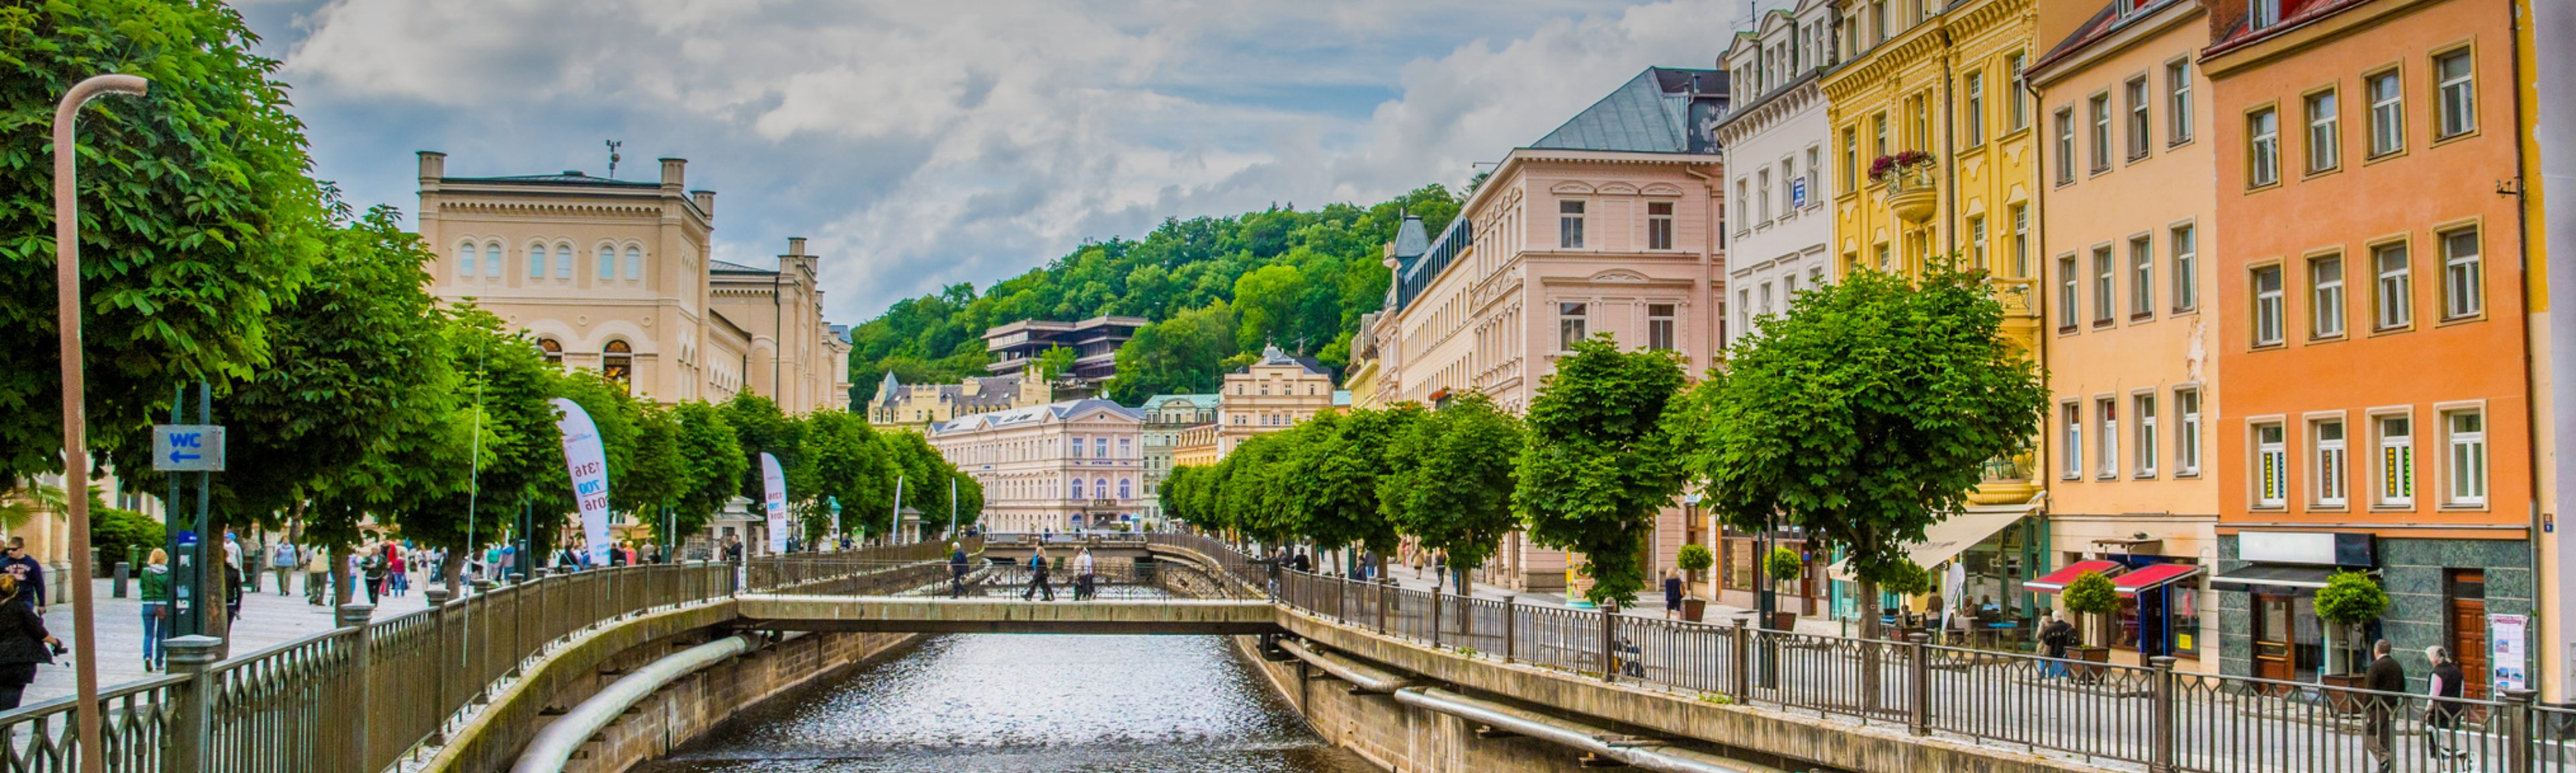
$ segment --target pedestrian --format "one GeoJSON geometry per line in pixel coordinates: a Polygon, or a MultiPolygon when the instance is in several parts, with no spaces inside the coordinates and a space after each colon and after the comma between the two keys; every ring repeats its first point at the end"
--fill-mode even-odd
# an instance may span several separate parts
{"type": "Polygon", "coordinates": [[[2075,627],[2067,621],[2063,612],[2054,612],[2047,623],[2042,626],[2038,635],[2041,644],[2049,661],[2043,664],[2042,677],[2063,677],[2068,675],[2068,667],[2063,661],[2075,640],[2075,627]]]}
{"type": "Polygon", "coordinates": [[[281,540],[277,545],[271,558],[271,566],[276,578],[278,595],[287,596],[291,594],[291,577],[301,564],[298,558],[297,549],[291,541],[281,540]]]}
{"type": "Polygon", "coordinates": [[[1664,572],[1662,586],[1665,604],[1665,614],[1667,619],[1676,619],[1680,614],[1683,596],[1683,582],[1675,570],[1668,568],[1664,572]]]}
{"type": "Polygon", "coordinates": [[[27,605],[40,617],[46,610],[45,596],[46,588],[44,569],[40,563],[27,554],[23,537],[11,537],[8,541],[4,559],[0,559],[0,573],[5,573],[16,581],[22,592],[11,597],[15,603],[27,605]]]}
{"type": "Polygon", "coordinates": [[[0,573],[0,712],[19,708],[26,688],[34,680],[37,665],[54,662],[53,655],[59,652],[60,641],[47,632],[41,616],[35,612],[31,603],[18,597],[32,590],[21,585],[16,576],[0,573]]]}
{"type": "Polygon", "coordinates": [[[2468,750],[2459,747],[2457,729],[2464,706],[2461,700],[2464,693],[2465,675],[2457,663],[2450,658],[2446,649],[2437,645],[2426,647],[2426,654],[2432,666],[2428,681],[2428,703],[2425,719],[2426,748],[2430,756],[2438,760],[2468,757],[2468,750]]]}
{"type": "Polygon", "coordinates": [[[241,608],[246,590],[251,583],[246,580],[242,568],[236,565],[227,565],[224,570],[226,574],[225,594],[226,621],[237,621],[241,619],[241,608]]]}
{"type": "Polygon", "coordinates": [[[2391,643],[2382,638],[2375,643],[2372,650],[2374,658],[2365,671],[2363,689],[2372,692],[2365,698],[2368,702],[2365,712],[2365,748],[2375,762],[2372,770],[2384,773],[2393,769],[2393,736],[2396,701],[2402,700],[2406,676],[2403,667],[2393,657],[2391,643]]]}
{"type": "Polygon", "coordinates": [[[385,547],[388,571],[388,582],[390,594],[397,597],[407,595],[408,585],[408,571],[409,565],[400,546],[396,543],[388,542],[385,547]]]}
{"type": "Polygon", "coordinates": [[[225,575],[228,581],[238,583],[242,575],[243,566],[241,548],[236,534],[230,530],[226,530],[223,539],[223,545],[225,562],[229,570],[225,575]]]}
{"type": "Polygon", "coordinates": [[[1311,572],[1312,562],[1304,552],[1294,552],[1290,559],[1292,567],[1297,571],[1301,573],[1311,572]]]}
{"type": "Polygon", "coordinates": [[[387,576],[387,568],[385,551],[379,548],[366,551],[359,565],[369,604],[377,604],[385,590],[384,584],[387,576]]]}
{"type": "Polygon", "coordinates": [[[1033,551],[1029,564],[1030,576],[1029,586],[1023,595],[1024,601],[1034,600],[1037,594],[1043,593],[1046,601],[1052,601],[1052,589],[1048,582],[1049,564],[1044,546],[1042,544],[1033,551]]]}
{"type": "Polygon", "coordinates": [[[1086,546],[1079,550],[1074,560],[1074,570],[1076,582],[1075,596],[1077,600],[1086,600],[1094,597],[1094,561],[1086,546]]]}
{"type": "Polygon", "coordinates": [[[949,567],[952,574],[952,598],[961,598],[964,594],[964,580],[969,568],[968,557],[962,547],[961,543],[952,541],[951,546],[952,552],[949,558],[949,567]]]}
{"type": "Polygon", "coordinates": [[[163,642],[168,635],[169,621],[170,576],[167,551],[161,548],[153,548],[149,554],[146,565],[140,575],[141,621],[143,625],[143,655],[146,672],[160,671],[164,665],[163,642]]]}
{"type": "Polygon", "coordinates": [[[306,591],[305,595],[309,605],[316,606],[328,606],[330,602],[330,560],[329,551],[316,547],[306,548],[304,567],[306,574],[306,591]]]}

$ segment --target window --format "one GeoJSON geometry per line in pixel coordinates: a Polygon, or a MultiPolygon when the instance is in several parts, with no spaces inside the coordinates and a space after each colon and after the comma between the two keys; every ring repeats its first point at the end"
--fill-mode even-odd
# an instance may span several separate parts
{"type": "Polygon", "coordinates": [[[549,338],[540,338],[537,343],[542,356],[550,366],[560,367],[563,360],[563,354],[561,344],[556,340],[549,338]]]}
{"type": "Polygon", "coordinates": [[[2090,169],[2094,172],[2108,171],[2111,163],[2112,131],[2109,99],[2108,95],[2095,95],[2088,100],[2090,169]]]}
{"type": "Polygon", "coordinates": [[[2311,336],[2317,338],[2339,337],[2344,334],[2345,315],[2344,273],[2340,254],[2313,258],[2309,263],[2311,290],[2311,336]]]}
{"type": "Polygon", "coordinates": [[[1931,151],[1929,111],[1929,93],[1916,95],[1908,100],[1907,148],[1912,150],[1931,151]]]}
{"type": "Polygon", "coordinates": [[[602,245],[596,251],[594,262],[596,267],[597,278],[601,280],[611,280],[615,279],[616,255],[613,247],[602,245]]]}
{"type": "Polygon", "coordinates": [[[2311,174],[2334,170],[2339,167],[2339,122],[2336,92],[2327,91],[2307,96],[2304,101],[2307,123],[2307,171],[2311,174]]]}
{"type": "Polygon", "coordinates": [[[631,387],[632,371],[632,354],[631,345],[623,340],[612,340],[605,345],[602,356],[602,376],[607,380],[631,387]]]}
{"type": "Polygon", "coordinates": [[[1749,289],[1739,289],[1734,306],[1736,326],[1739,335],[1751,333],[1751,315],[1752,303],[1749,289]]]}
{"type": "Polygon", "coordinates": [[[1132,488],[1131,479],[1125,478],[1118,479],[1118,499],[1128,499],[1132,498],[1132,488]]]}
{"type": "Polygon", "coordinates": [[[2477,127],[2475,111],[2474,73],[2470,50],[2460,49],[2435,56],[2433,64],[2433,73],[2436,80],[2438,111],[2436,126],[2438,138],[2450,138],[2474,131],[2477,127]]]}
{"type": "Polygon", "coordinates": [[[1671,304],[1648,304],[1648,346],[1649,350],[1667,351],[1676,349],[1675,342],[1675,306],[1671,304]]]}
{"type": "Polygon", "coordinates": [[[2258,187],[2276,184],[2279,179],[2278,148],[2278,116],[2273,108],[2264,108],[2248,114],[2248,187],[2258,187]]]}
{"type": "Polygon", "coordinates": [[[1577,200],[1560,201],[1560,247],[1567,249],[1581,249],[1584,245],[1584,220],[1586,202],[1577,200]]]}
{"type": "Polygon", "coordinates": [[[2082,439],[2083,431],[2080,405],[2071,402],[2063,405],[2062,478],[2070,480],[2080,479],[2083,469],[2082,439]]]}
{"type": "Polygon", "coordinates": [[[2411,324],[2411,263],[2406,242],[2399,241],[2372,247],[2375,276],[2374,302],[2376,310],[2376,329],[2383,330],[2402,328],[2411,324]]]}
{"type": "Polygon", "coordinates": [[[2074,119],[2071,109],[2061,107],[2054,115],[2054,128],[2056,135],[2057,167],[2056,182],[2060,185],[2071,184],[2075,177],[2075,152],[2074,119]]]}
{"type": "Polygon", "coordinates": [[[2250,0],[2247,7],[2249,30],[2261,30],[2278,23],[2281,16],[2281,0],[2250,0]]]}
{"type": "Polygon", "coordinates": [[[569,244],[558,244],[555,249],[555,277],[562,279],[570,279],[573,275],[574,268],[573,264],[574,260],[572,248],[569,244]]]}
{"type": "Polygon", "coordinates": [[[1104,437],[1093,438],[1093,448],[1095,457],[1104,459],[1109,458],[1108,447],[1109,439],[1104,437]]]}
{"type": "Polygon", "coordinates": [[[2131,268],[2131,314],[2134,319],[2153,316],[2154,259],[2150,237],[2140,236],[2132,239],[2129,244],[2131,268]]]}
{"type": "Polygon", "coordinates": [[[1753,217],[1751,213],[1751,195],[1748,181],[1738,177],[1735,182],[1735,232],[1741,234],[1749,231],[1753,224],[1753,217]]]}
{"type": "Polygon", "coordinates": [[[2118,423],[2116,417],[2116,401],[2111,398],[2103,398],[2096,401],[2096,411],[2099,424],[2098,442],[2097,477],[2104,479],[2116,478],[2118,474],[2118,423]]]}
{"type": "Polygon", "coordinates": [[[2010,208],[2012,227],[2014,273],[2015,277],[2027,277],[2031,275],[2028,209],[2025,204],[2013,204],[2010,208]]]}
{"type": "Polygon", "coordinates": [[[1972,216],[1967,220],[1970,239],[1970,249],[1973,267],[1978,270],[1987,270],[1989,266],[1985,217],[1981,216],[1972,216]]]}
{"type": "Polygon", "coordinates": [[[2444,473],[2446,506],[2484,506],[2487,499],[2487,452],[2483,434],[2483,414],[2475,408],[2444,412],[2443,417],[2448,452],[2444,473]]]}
{"type": "Polygon", "coordinates": [[[1668,250],[1673,248],[1673,216],[1674,204],[1670,202],[1649,202],[1647,206],[1648,220],[1647,225],[1648,249],[1657,250],[1668,250]]]}
{"type": "Polygon", "coordinates": [[[1779,163],[1779,191],[1781,207],[1780,216],[1785,217],[1794,214],[1796,207],[1801,203],[1798,188],[1799,178],[1795,172],[1795,158],[1783,158],[1779,163]]]}
{"type": "Polygon", "coordinates": [[[2072,331],[2077,328],[2079,319],[2078,272],[2075,256],[2069,255],[2058,259],[2059,277],[2059,325],[2062,331],[2072,331]]]}
{"type": "Polygon", "coordinates": [[[1560,328],[1560,352],[1572,352],[1576,343],[1587,338],[1587,304],[1579,302],[1560,302],[1559,306],[1560,328]]]}
{"type": "Polygon", "coordinates": [[[1085,490],[1083,479],[1077,478],[1071,479],[1070,492],[1070,498],[1075,499],[1083,499],[1085,490]]]}
{"type": "Polygon", "coordinates": [[[2025,83],[2024,75],[2026,56],[2018,51],[2007,56],[2006,64],[2012,75],[2011,88],[2008,89],[2008,130],[2020,130],[2028,127],[2030,118],[2027,91],[2023,88],[2025,83]]]}
{"type": "Polygon", "coordinates": [[[1873,123],[1875,150],[1877,156],[1887,156],[1890,152],[1887,115],[1883,112],[1873,115],[1873,123]]]}
{"type": "Polygon", "coordinates": [[[1842,139],[1842,167],[1840,171],[1841,191],[1852,191],[1858,189],[1857,176],[1859,165],[1857,161],[1858,150],[1856,129],[1845,127],[1842,139]]]}
{"type": "Polygon", "coordinates": [[[2130,160],[2142,159],[2148,155],[2151,136],[2151,118],[2147,79],[2142,75],[2126,82],[2124,90],[2125,107],[2127,114],[2127,155],[2130,160]]]}
{"type": "Polygon", "coordinates": [[[2474,226],[2441,233],[2438,237],[2444,258],[2444,319],[2456,319],[2474,316],[2482,312],[2482,271],[2478,230],[2474,226]]]}
{"type": "Polygon", "coordinates": [[[2165,72],[2168,108],[2169,143],[2178,145],[2190,141],[2193,133],[2192,82],[2188,60],[2178,60],[2167,64],[2165,72]]]}
{"type": "Polygon", "coordinates": [[[457,261],[458,277],[472,277],[478,275],[477,262],[477,257],[479,246],[471,243],[466,243],[459,246],[457,261]]]}
{"type": "Polygon", "coordinates": [[[2414,476],[2411,435],[2411,416],[2401,414],[2375,417],[2379,451],[2378,458],[2376,504],[2380,506],[2404,508],[2412,506],[2414,476]]]}
{"type": "Polygon", "coordinates": [[[1806,151],[1806,170],[1803,180],[1805,187],[1804,193],[1797,202],[1801,207],[1815,205],[1820,197],[1822,148],[1811,146],[1806,151]]]}
{"type": "Polygon", "coordinates": [[[1085,453],[1086,445],[1085,438],[1079,436],[1075,436],[1071,438],[1069,445],[1072,458],[1083,458],[1085,453]]]}
{"type": "Polygon", "coordinates": [[[2344,507],[2348,502],[2348,465],[2344,423],[2340,418],[2315,421],[2309,426],[2314,445],[2312,463],[2315,469],[2315,482],[2313,488],[2314,503],[2321,507],[2344,507]]]}
{"type": "Polygon", "coordinates": [[[2093,323],[2098,326],[2109,324],[2113,319],[2116,300],[2115,291],[2115,270],[2113,250],[2109,246],[2096,247],[2092,257],[2093,279],[2093,301],[2094,308],[2093,323]]]}
{"type": "Polygon", "coordinates": [[[505,256],[504,247],[497,241],[484,245],[484,276],[488,278],[498,278],[503,275],[505,256]]]}
{"type": "Polygon", "coordinates": [[[2142,478],[2152,478],[2157,475],[2159,435],[2156,394],[2146,393],[2133,396],[2133,414],[2136,418],[2135,440],[2136,476],[2142,478]]]}
{"type": "Polygon", "coordinates": [[[1891,261],[1890,246],[1884,242],[1880,242],[1874,245],[1877,271],[1892,273],[1894,268],[1891,261]]]}
{"type": "Polygon", "coordinates": [[[1974,147],[1981,145],[1984,137],[1983,120],[1984,80],[1982,72],[1970,72],[1964,78],[1965,101],[1964,118],[1966,147],[1974,147]]]}
{"type": "Polygon", "coordinates": [[[2279,423],[2263,423],[2254,426],[2256,486],[2254,506],[2265,508],[2278,508],[2285,506],[2288,483],[2288,475],[2283,426],[2279,423]]]}
{"type": "Polygon", "coordinates": [[[2404,140],[2403,92],[2401,74],[2397,69],[2365,76],[2369,104],[2370,155],[2374,157],[2393,153],[2403,149],[2404,140]]]}
{"type": "Polygon", "coordinates": [[[2176,312],[2196,310],[2197,295],[2196,225],[2186,224],[2173,227],[2169,232],[2169,245],[2173,258],[2174,307],[2176,312]]]}
{"type": "Polygon", "coordinates": [[[1118,458],[1130,458],[1131,454],[1131,438],[1119,438],[1117,442],[1118,458]]]}
{"type": "Polygon", "coordinates": [[[639,248],[631,246],[624,251],[625,263],[624,278],[630,280],[640,279],[642,272],[642,254],[639,248]]]}
{"type": "Polygon", "coordinates": [[[546,247],[541,244],[531,244],[527,249],[528,278],[543,278],[546,274],[547,254],[546,247]]]}
{"type": "Polygon", "coordinates": [[[1757,222],[1766,222],[1772,219],[1772,206],[1773,196],[1772,175],[1770,170],[1764,169],[1757,172],[1757,209],[1756,214],[1757,222]]]}
{"type": "Polygon", "coordinates": [[[2283,339],[2282,321],[2283,297],[2281,266],[2271,265],[2253,269],[2252,278],[2254,297],[2254,346],[2279,345],[2283,339]]]}
{"type": "Polygon", "coordinates": [[[2177,413],[2180,420],[2176,428],[2176,475],[2198,475],[2200,471],[2201,433],[2202,418],[2199,389],[2177,389],[2174,394],[2177,413]]]}

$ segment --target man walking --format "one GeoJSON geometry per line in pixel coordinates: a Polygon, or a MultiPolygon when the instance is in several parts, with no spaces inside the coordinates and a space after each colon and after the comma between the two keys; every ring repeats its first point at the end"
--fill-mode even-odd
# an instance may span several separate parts
{"type": "Polygon", "coordinates": [[[1035,550],[1030,560],[1030,585],[1023,595],[1024,601],[1034,600],[1037,594],[1042,592],[1046,601],[1052,602],[1052,590],[1048,580],[1049,565],[1044,546],[1040,545],[1035,550]]]}
{"type": "Polygon", "coordinates": [[[328,606],[330,602],[330,569],[331,565],[328,551],[317,549],[308,549],[304,563],[307,579],[305,596],[310,606],[328,606]]]}
{"type": "Polygon", "coordinates": [[[8,540],[4,559],[0,559],[0,573],[5,573],[14,577],[20,590],[13,600],[17,603],[28,605],[40,617],[46,610],[46,587],[43,566],[27,554],[23,537],[12,537],[8,540]]]}
{"type": "Polygon", "coordinates": [[[2390,642],[2382,638],[2373,645],[2374,658],[2365,671],[2363,689],[2375,692],[2366,697],[2365,726],[2365,748],[2374,761],[2372,770],[2384,773],[2393,769],[2393,743],[2394,719],[2400,694],[2405,691],[2405,673],[2403,667],[2394,659],[2390,642]]]}
{"type": "Polygon", "coordinates": [[[2047,657],[2052,659],[2043,665],[2043,676],[2060,677],[2068,675],[2068,667],[2063,661],[2076,638],[2075,627],[2067,621],[2063,612],[2055,612],[2037,634],[2047,657]]]}
{"type": "Polygon", "coordinates": [[[278,594],[282,597],[291,595],[291,577],[300,565],[296,548],[291,542],[281,540],[273,552],[271,563],[276,579],[278,594]]]}
{"type": "Polygon", "coordinates": [[[1079,549],[1073,563],[1076,576],[1075,596],[1077,601],[1094,598],[1094,561],[1087,547],[1079,549]]]}
{"type": "Polygon", "coordinates": [[[961,598],[964,594],[964,580],[969,568],[968,557],[961,544],[957,542],[951,542],[952,553],[949,558],[949,565],[952,575],[952,598],[961,598]]]}

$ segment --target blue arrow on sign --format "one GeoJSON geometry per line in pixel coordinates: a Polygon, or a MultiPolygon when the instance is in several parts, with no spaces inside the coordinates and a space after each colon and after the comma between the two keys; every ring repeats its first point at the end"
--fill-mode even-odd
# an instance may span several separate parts
{"type": "Polygon", "coordinates": [[[170,460],[174,463],[190,460],[195,460],[203,458],[201,454],[193,454],[183,453],[174,449],[170,454],[170,460]]]}

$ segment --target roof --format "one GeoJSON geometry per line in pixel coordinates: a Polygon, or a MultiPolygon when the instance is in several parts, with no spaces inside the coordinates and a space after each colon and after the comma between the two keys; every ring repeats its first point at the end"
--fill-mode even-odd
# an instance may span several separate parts
{"type": "Polygon", "coordinates": [[[1702,150],[1691,140],[1695,130],[1689,105],[1695,96],[1708,95],[1723,97],[1727,92],[1727,74],[1717,70],[1649,67],[1530,146],[1539,149],[1672,153],[1715,152],[1714,148],[1702,150]]]}
{"type": "Polygon", "coordinates": [[[1150,410],[1169,401],[1185,401],[1195,408],[1214,410],[1221,407],[1221,394],[1162,394],[1149,397],[1140,404],[1142,408],[1150,410]]]}
{"type": "Polygon", "coordinates": [[[756,268],[726,261],[710,259],[708,263],[710,273],[755,274],[763,274],[772,275],[779,273],[774,270],[756,268]]]}
{"type": "Polygon", "coordinates": [[[974,414],[935,424],[929,428],[929,435],[936,436],[967,432],[984,431],[1056,421],[1068,421],[1103,412],[1107,412],[1141,423],[1143,416],[1137,411],[1108,400],[1096,398],[1085,398],[1043,405],[974,414]]]}
{"type": "Polygon", "coordinates": [[[969,412],[995,410],[1009,407],[1016,400],[1021,383],[1019,378],[1010,376],[988,377],[969,377],[961,384],[907,385],[901,384],[890,370],[880,382],[875,401],[881,404],[894,400],[909,400],[916,389],[930,389],[940,402],[953,404],[969,412]]]}
{"type": "Polygon", "coordinates": [[[487,177],[441,177],[443,182],[515,184],[536,185],[575,185],[605,187],[648,189],[659,189],[659,182],[627,181],[587,175],[577,170],[566,170],[558,174],[529,175],[487,177]]]}
{"type": "Polygon", "coordinates": [[[1400,260],[1409,260],[1420,256],[1430,249],[1430,241],[1423,221],[1419,215],[1408,213],[1402,219],[1392,248],[1393,256],[1400,260]]]}
{"type": "Polygon", "coordinates": [[[2284,3],[2282,18],[2261,30],[2249,29],[2247,15],[2240,13],[2212,28],[2218,32],[2212,36],[2211,43],[2201,52],[2200,59],[2205,61],[2262,40],[2278,36],[2344,10],[2361,5],[2368,0],[2307,0],[2298,4],[2284,3]]]}
{"type": "Polygon", "coordinates": [[[1274,344],[1266,345],[1261,359],[1232,372],[1239,373],[1248,373],[1251,367],[1262,366],[1280,366],[1295,365],[1310,373],[1320,375],[1329,375],[1329,370],[1323,367],[1319,361],[1311,357],[1288,355],[1274,344]]]}

